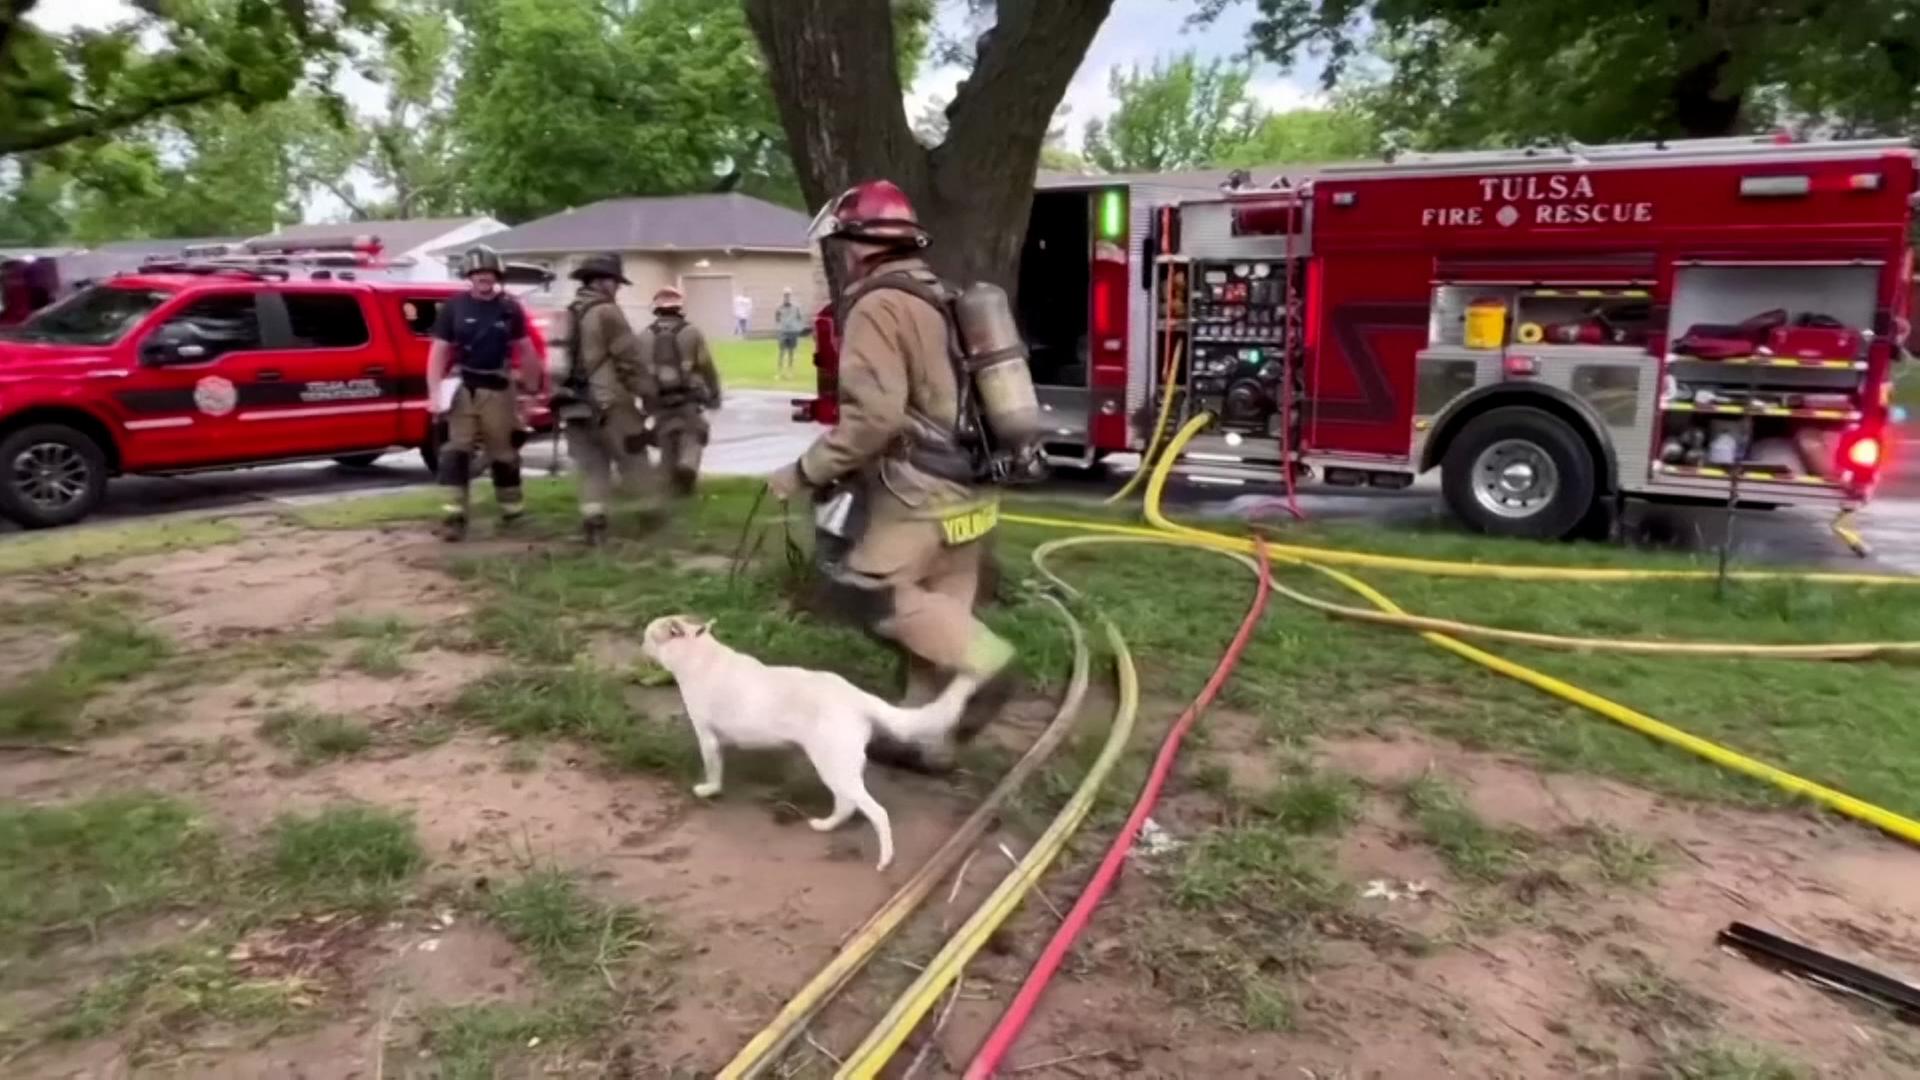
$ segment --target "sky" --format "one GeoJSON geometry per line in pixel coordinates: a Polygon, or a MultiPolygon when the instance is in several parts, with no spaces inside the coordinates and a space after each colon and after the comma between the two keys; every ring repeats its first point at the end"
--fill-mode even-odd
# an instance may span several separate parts
{"type": "MultiPolygon", "coordinates": [[[[1187,18],[1197,8],[1193,0],[1115,0],[1110,16],[1100,30],[1065,95],[1070,146],[1077,148],[1087,120],[1108,115],[1114,107],[1108,91],[1109,70],[1115,66],[1150,66],[1155,59],[1192,51],[1204,59],[1242,55],[1256,10],[1253,0],[1238,0],[1213,25],[1189,28],[1187,18]]],[[[1316,70],[1310,68],[1288,73],[1271,64],[1258,65],[1249,89],[1264,108],[1276,111],[1320,103],[1316,70]]],[[[75,27],[104,27],[129,16],[132,10],[124,0],[52,0],[37,7],[29,18],[44,28],[57,31],[75,27]]],[[[906,94],[908,119],[916,119],[931,100],[949,99],[965,71],[949,66],[924,69],[906,94]]],[[[384,104],[384,89],[347,70],[336,89],[359,108],[377,112],[384,104]]],[[[320,196],[306,206],[307,220],[329,220],[343,216],[344,207],[330,196],[320,196]]],[[[943,3],[942,24],[951,35],[962,32],[964,24],[957,0],[943,3]]]]}

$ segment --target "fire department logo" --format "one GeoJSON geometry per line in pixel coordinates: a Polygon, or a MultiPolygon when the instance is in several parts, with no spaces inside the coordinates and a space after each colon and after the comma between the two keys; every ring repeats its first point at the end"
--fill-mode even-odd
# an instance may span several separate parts
{"type": "Polygon", "coordinates": [[[232,382],[222,377],[210,376],[198,380],[194,390],[194,402],[197,409],[206,415],[218,417],[231,413],[237,405],[237,390],[232,382]]]}
{"type": "Polygon", "coordinates": [[[1504,227],[1512,227],[1520,218],[1520,212],[1513,205],[1504,205],[1496,212],[1495,217],[1496,222],[1504,227]]]}

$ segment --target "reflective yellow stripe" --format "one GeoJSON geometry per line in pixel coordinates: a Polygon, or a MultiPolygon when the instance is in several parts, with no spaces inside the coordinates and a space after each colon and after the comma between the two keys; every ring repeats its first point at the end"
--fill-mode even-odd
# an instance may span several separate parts
{"type": "Polygon", "coordinates": [[[988,534],[998,524],[999,508],[997,502],[990,502],[984,505],[967,508],[945,514],[939,519],[945,542],[951,547],[977,540],[988,534]]]}

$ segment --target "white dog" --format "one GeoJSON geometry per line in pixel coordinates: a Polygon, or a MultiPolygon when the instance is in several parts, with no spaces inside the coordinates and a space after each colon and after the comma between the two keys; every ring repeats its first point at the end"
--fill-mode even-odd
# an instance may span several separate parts
{"type": "Polygon", "coordinates": [[[900,709],[860,689],[839,675],[795,667],[773,667],[720,643],[711,633],[711,623],[677,614],[653,620],[644,633],[643,652],[674,675],[700,747],[705,776],[692,790],[701,798],[712,798],[722,790],[722,744],[751,749],[795,745],[802,749],[835,799],[829,816],[808,822],[814,830],[825,832],[841,826],[858,809],[874,826],[879,844],[878,869],[884,871],[894,858],[889,816],[865,785],[866,748],[876,728],[904,742],[927,742],[943,735],[956,723],[975,685],[972,679],[958,676],[933,703],[917,709],[900,709]]]}

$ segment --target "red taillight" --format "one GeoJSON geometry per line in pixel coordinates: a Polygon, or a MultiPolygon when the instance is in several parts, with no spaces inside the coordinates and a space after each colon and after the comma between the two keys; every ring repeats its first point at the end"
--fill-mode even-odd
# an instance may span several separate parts
{"type": "Polygon", "coordinates": [[[1110,280],[1102,278],[1094,282],[1092,322],[1095,336],[1104,338],[1112,335],[1115,329],[1114,322],[1113,286],[1110,280]]]}
{"type": "Polygon", "coordinates": [[[1878,439],[1870,436],[1857,439],[1846,450],[1846,460],[1849,465],[1859,470],[1870,471],[1877,469],[1881,461],[1881,444],[1878,439]]]}

